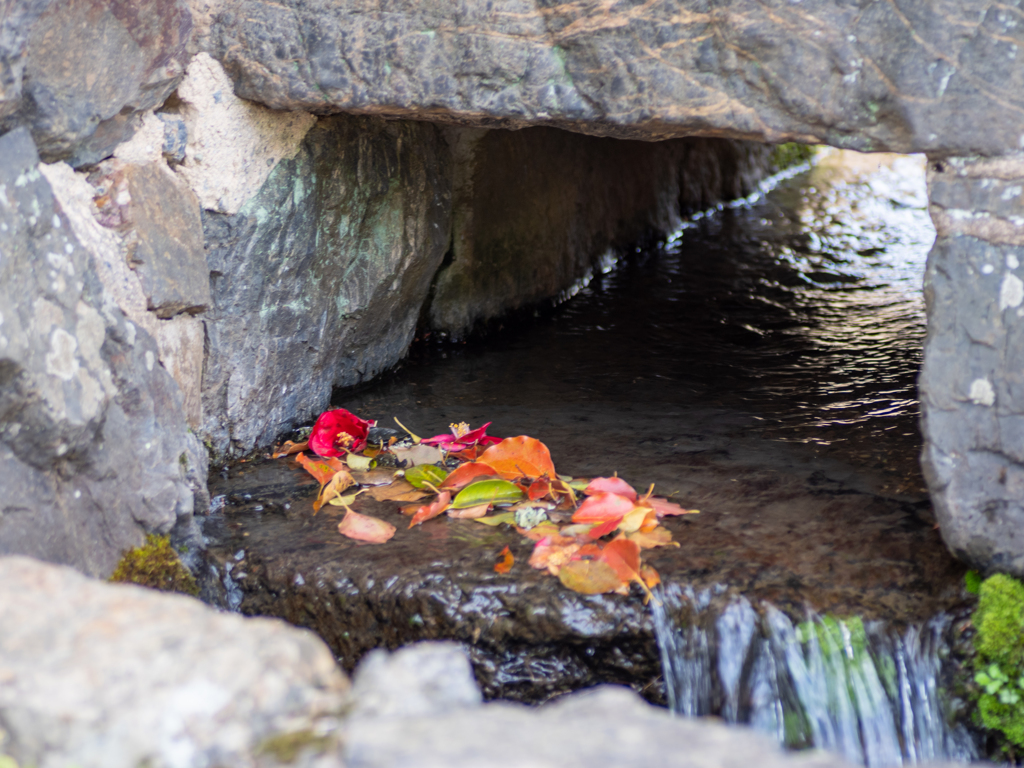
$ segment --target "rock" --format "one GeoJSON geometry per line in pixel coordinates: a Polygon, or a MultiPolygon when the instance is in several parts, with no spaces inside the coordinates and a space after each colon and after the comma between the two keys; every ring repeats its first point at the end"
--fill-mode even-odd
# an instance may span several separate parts
{"type": "Polygon", "coordinates": [[[45,161],[66,160],[75,166],[94,163],[110,155],[115,146],[134,133],[143,112],[163,103],[183,75],[192,23],[190,14],[183,0],[159,0],[103,2],[99,0],[71,0],[65,2],[18,0],[10,25],[5,18],[4,29],[15,28],[11,42],[0,40],[0,70],[8,73],[0,76],[5,91],[0,110],[0,131],[21,125],[28,126],[45,161]],[[21,49],[22,56],[7,54],[21,49]]]}
{"type": "Polygon", "coordinates": [[[7,737],[2,749],[21,764],[48,768],[70,764],[85,768],[184,767],[201,765],[250,766],[259,747],[275,737],[304,732],[329,731],[346,702],[348,683],[326,647],[313,635],[275,620],[243,618],[217,612],[193,599],[128,585],[110,585],[90,580],[68,568],[51,566],[24,557],[0,557],[0,720],[7,737]]]}
{"type": "Polygon", "coordinates": [[[533,0],[503,0],[450,5],[401,0],[376,8],[358,2],[221,0],[205,45],[226,67],[240,96],[275,108],[325,113],[355,111],[487,127],[546,125],[622,138],[729,137],[774,142],[794,140],[871,151],[970,153],[994,154],[1019,148],[1022,139],[1020,115],[1024,106],[1024,61],[1015,55],[1024,38],[1017,10],[978,0],[846,3],[842,1],[662,0],[642,5],[589,2],[552,4],[533,0]]]}
{"type": "Polygon", "coordinates": [[[192,531],[192,513],[205,497],[206,461],[196,463],[203,449],[187,430],[178,386],[157,361],[157,346],[147,333],[125,317],[97,276],[98,267],[38,166],[38,157],[27,129],[18,129],[0,137],[0,423],[0,485],[5,489],[0,504],[0,553],[19,553],[68,564],[90,574],[109,574],[123,550],[141,543],[144,532],[192,531]]]}
{"type": "Polygon", "coordinates": [[[306,136],[296,157],[280,161],[258,192],[234,216],[204,211],[204,227],[214,306],[205,316],[207,346],[203,388],[204,432],[217,452],[245,453],[269,443],[297,423],[311,419],[327,406],[333,386],[349,386],[368,380],[399,360],[411,341],[420,310],[449,242],[450,183],[447,146],[439,130],[430,124],[343,116],[321,120],[306,136]]]}
{"type": "Polygon", "coordinates": [[[920,382],[925,442],[922,459],[944,540],[955,555],[985,571],[1002,570],[1024,578],[1024,318],[1024,206],[1024,153],[989,159],[975,157],[932,159],[929,172],[930,210],[939,236],[929,258],[924,288],[928,307],[928,333],[920,382]]]}
{"type": "Polygon", "coordinates": [[[457,338],[464,335],[477,324],[562,294],[587,275],[608,249],[623,248],[652,235],[663,235],[677,228],[682,211],[698,210],[749,194],[769,171],[770,148],[748,142],[699,139],[646,142],[623,141],[576,135],[548,128],[531,128],[518,131],[451,130],[448,137],[453,149],[454,202],[451,252],[436,278],[427,316],[432,327],[457,338]]]}

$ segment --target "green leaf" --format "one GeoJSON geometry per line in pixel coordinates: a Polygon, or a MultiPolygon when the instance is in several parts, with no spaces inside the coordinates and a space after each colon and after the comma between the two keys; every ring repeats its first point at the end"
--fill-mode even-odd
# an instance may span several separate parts
{"type": "Polygon", "coordinates": [[[404,474],[406,480],[417,489],[424,489],[428,487],[428,484],[436,488],[444,481],[448,474],[447,470],[432,464],[420,464],[407,469],[404,474]]]}
{"type": "Polygon", "coordinates": [[[346,463],[350,469],[355,470],[367,471],[375,466],[376,462],[373,458],[359,454],[349,453],[345,458],[346,463]]]}
{"type": "Polygon", "coordinates": [[[503,523],[511,525],[515,523],[515,517],[516,513],[513,511],[507,511],[496,515],[485,517],[475,519],[475,522],[482,523],[486,525],[495,526],[503,523]]]}
{"type": "Polygon", "coordinates": [[[513,483],[503,479],[486,479],[472,483],[464,488],[456,497],[451,506],[454,509],[463,509],[478,506],[484,504],[508,503],[520,500],[524,495],[523,491],[513,483]]]}

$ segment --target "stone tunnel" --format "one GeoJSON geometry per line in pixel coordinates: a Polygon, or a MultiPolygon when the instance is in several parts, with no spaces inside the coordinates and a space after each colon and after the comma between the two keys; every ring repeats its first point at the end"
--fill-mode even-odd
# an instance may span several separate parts
{"type": "Polygon", "coordinates": [[[16,2],[0,30],[0,271],[0,474],[7,497],[0,512],[0,552],[23,552],[102,574],[143,531],[185,526],[204,503],[206,454],[196,434],[219,456],[250,453],[327,406],[332,388],[370,379],[402,357],[422,316],[435,328],[457,336],[476,323],[565,290],[610,246],[669,228],[683,210],[745,195],[769,169],[770,145],[787,142],[927,155],[930,210],[938,234],[925,273],[928,329],[921,380],[925,472],[945,542],[956,555],[980,568],[1024,575],[1024,61],[1024,11],[1020,0],[467,0],[459,3],[343,0],[149,0],[139,3],[74,0],[70,3],[16,2]]]}

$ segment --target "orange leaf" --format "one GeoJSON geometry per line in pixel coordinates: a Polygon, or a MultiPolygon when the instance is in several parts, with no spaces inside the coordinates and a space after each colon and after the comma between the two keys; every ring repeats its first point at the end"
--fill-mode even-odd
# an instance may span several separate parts
{"type": "Polygon", "coordinates": [[[510,551],[510,547],[506,545],[499,555],[502,559],[494,565],[494,572],[501,574],[507,574],[511,569],[514,562],[514,557],[510,551]]]}
{"type": "Polygon", "coordinates": [[[531,567],[542,570],[547,570],[553,575],[557,575],[561,567],[573,557],[581,546],[574,538],[550,535],[541,538],[537,541],[529,561],[531,567]]]}
{"type": "Polygon", "coordinates": [[[622,580],[608,563],[602,560],[592,560],[581,559],[570,561],[562,566],[558,572],[558,576],[563,585],[572,590],[584,594],[600,594],[610,592],[619,592],[628,595],[628,581],[622,580]]]}
{"type": "Polygon", "coordinates": [[[641,530],[627,535],[628,539],[638,544],[641,549],[646,549],[665,546],[680,546],[678,542],[673,541],[671,532],[663,526],[659,526],[650,531],[645,531],[641,530]]]}
{"type": "Polygon", "coordinates": [[[421,506],[413,515],[408,528],[418,525],[443,513],[450,503],[451,499],[451,494],[445,491],[438,495],[435,501],[429,504],[421,506]]]}
{"type": "Polygon", "coordinates": [[[460,451],[450,453],[449,456],[451,456],[461,460],[471,462],[476,460],[485,449],[479,445],[472,445],[460,451]]]}
{"type": "Polygon", "coordinates": [[[370,543],[383,543],[389,540],[394,536],[396,529],[394,525],[374,517],[360,514],[349,509],[338,526],[338,532],[349,538],[370,543]]]}
{"type": "Polygon", "coordinates": [[[549,521],[545,521],[530,529],[517,529],[520,534],[536,542],[546,537],[553,536],[559,536],[559,527],[555,524],[549,521]]]}
{"type": "Polygon", "coordinates": [[[659,518],[666,516],[693,514],[698,514],[700,510],[686,510],[679,505],[659,497],[652,497],[647,499],[645,503],[654,509],[659,518]]]}
{"type": "Polygon", "coordinates": [[[336,458],[328,458],[310,459],[300,452],[295,458],[297,462],[305,468],[319,483],[323,484],[329,482],[337,471],[347,469],[347,465],[343,462],[336,458]]]}
{"type": "Polygon", "coordinates": [[[367,494],[378,501],[387,501],[408,502],[420,500],[432,494],[428,491],[417,489],[404,480],[398,480],[387,485],[371,487],[366,490],[367,494]]]}
{"type": "Polygon", "coordinates": [[[617,494],[606,492],[601,492],[584,500],[571,518],[573,522],[584,523],[602,523],[614,520],[620,520],[634,508],[634,502],[625,497],[617,494]]]}
{"type": "Polygon", "coordinates": [[[472,462],[461,465],[453,471],[445,478],[440,487],[441,490],[448,490],[455,491],[460,490],[474,480],[480,477],[496,475],[496,471],[488,465],[477,462],[472,462]]]}
{"type": "Polygon", "coordinates": [[[276,459],[283,456],[292,455],[303,451],[308,450],[308,442],[303,442],[297,443],[290,441],[285,441],[281,447],[277,451],[272,454],[272,458],[276,459]]]}
{"type": "Polygon", "coordinates": [[[638,544],[625,538],[618,538],[606,544],[601,551],[600,559],[606,562],[622,580],[627,582],[639,578],[640,560],[640,548],[638,544]]]}
{"type": "Polygon", "coordinates": [[[521,478],[538,478],[543,477],[554,478],[556,473],[548,448],[538,440],[525,436],[506,438],[506,439],[488,448],[480,456],[476,463],[483,463],[492,467],[499,476],[507,480],[513,480],[521,478]]]}
{"type": "Polygon", "coordinates": [[[613,493],[627,498],[635,502],[637,498],[637,493],[631,486],[619,477],[599,477],[590,482],[584,492],[586,495],[591,496],[603,492],[613,493]]]}
{"type": "Polygon", "coordinates": [[[649,589],[653,589],[657,585],[661,584],[660,574],[650,565],[645,564],[641,566],[640,575],[644,583],[649,589]]]}
{"type": "Polygon", "coordinates": [[[474,519],[486,516],[490,506],[490,502],[471,507],[459,509],[448,509],[448,516],[457,519],[474,519]]]}
{"type": "Polygon", "coordinates": [[[645,505],[635,507],[626,515],[622,519],[619,524],[619,529],[628,534],[646,528],[649,530],[657,526],[657,517],[655,511],[650,507],[645,505]]]}
{"type": "Polygon", "coordinates": [[[343,491],[355,484],[354,480],[351,476],[347,469],[339,469],[332,477],[329,482],[322,487],[319,496],[314,502],[313,507],[315,513],[326,503],[336,496],[341,496],[343,491]]]}

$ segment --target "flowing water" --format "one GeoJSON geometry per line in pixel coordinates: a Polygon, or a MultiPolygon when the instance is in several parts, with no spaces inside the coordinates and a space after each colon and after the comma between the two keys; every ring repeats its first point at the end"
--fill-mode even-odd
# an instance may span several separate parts
{"type": "MultiPolygon", "coordinates": [[[[942,683],[950,611],[963,609],[962,567],[948,555],[930,521],[930,506],[919,471],[916,384],[924,332],[922,275],[934,232],[927,214],[923,159],[827,151],[811,169],[789,176],[763,195],[691,218],[666,243],[607,261],[553,310],[514,320],[481,342],[452,345],[421,340],[400,368],[367,389],[339,393],[334,404],[386,425],[394,415],[419,434],[442,432],[450,422],[491,423],[491,435],[531,434],[547,443],[560,472],[583,476],[619,474],[640,488],[650,484],[702,513],[666,522],[681,547],[652,550],[646,559],[661,573],[666,592],[653,622],[669,704],[680,714],[715,714],[774,734],[785,744],[831,748],[864,765],[881,766],[974,755],[969,737],[949,723],[942,683]]],[[[462,532],[468,521],[437,521],[430,530],[400,531],[393,542],[374,550],[337,542],[332,524],[303,512],[312,489],[290,492],[301,472],[283,461],[224,472],[210,487],[228,501],[206,532],[249,579],[260,561],[269,573],[253,611],[274,612],[270,598],[290,583],[307,590],[321,558],[329,558],[332,575],[365,568],[367,590],[415,582],[413,570],[454,578],[449,563],[459,562],[458,588],[429,598],[441,602],[493,591],[492,557],[462,532]]],[[[558,580],[516,571],[533,596],[560,600],[558,580]]],[[[294,599],[298,614],[330,613],[305,592],[294,599]]],[[[319,630],[343,650],[348,632],[319,630]]],[[[244,610],[244,578],[232,594],[244,610]]],[[[442,608],[456,618],[467,604],[442,608]]],[[[510,695],[499,686],[488,695],[510,695]]]]}

